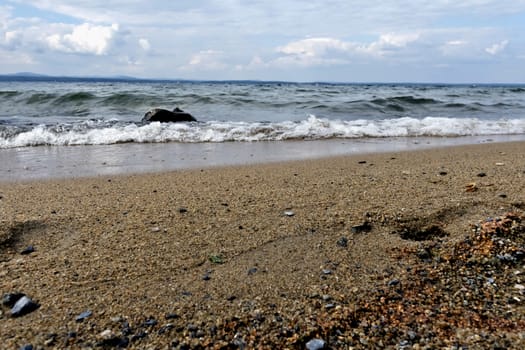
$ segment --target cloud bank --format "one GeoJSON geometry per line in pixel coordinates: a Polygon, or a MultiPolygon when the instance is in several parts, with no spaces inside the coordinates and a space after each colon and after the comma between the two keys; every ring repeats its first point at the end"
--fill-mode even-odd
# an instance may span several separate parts
{"type": "Polygon", "coordinates": [[[31,71],[48,74],[91,75],[130,75],[153,78],[306,80],[341,81],[369,81],[524,82],[525,78],[522,68],[525,55],[525,0],[468,0],[456,3],[445,0],[416,2],[410,1],[314,0],[307,2],[297,0],[269,1],[214,0],[172,1],[153,0],[149,2],[113,0],[70,1],[60,0],[8,0],[0,9],[0,73],[31,71]]]}

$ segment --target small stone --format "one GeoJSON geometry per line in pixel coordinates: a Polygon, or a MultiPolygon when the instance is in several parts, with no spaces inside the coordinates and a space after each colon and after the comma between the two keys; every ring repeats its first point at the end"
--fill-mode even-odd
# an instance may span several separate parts
{"type": "Polygon", "coordinates": [[[180,318],[180,315],[174,313],[170,313],[165,315],[165,319],[169,320],[170,319],[176,319],[180,318]]]}
{"type": "Polygon", "coordinates": [[[23,345],[20,349],[21,350],[33,350],[33,345],[31,344],[25,344],[27,345],[23,345]]]}
{"type": "Polygon", "coordinates": [[[325,308],[326,310],[330,310],[334,308],[335,308],[335,304],[331,303],[327,304],[326,303],[325,308]]]}
{"type": "Polygon", "coordinates": [[[9,307],[13,307],[17,301],[21,298],[25,296],[25,294],[21,293],[7,293],[6,295],[5,293],[2,299],[2,305],[9,307]]]}
{"type": "Polygon", "coordinates": [[[446,171],[441,171],[440,170],[439,175],[444,176],[448,174],[446,171]]]}
{"type": "Polygon", "coordinates": [[[369,232],[373,229],[372,228],[371,224],[367,221],[366,220],[363,224],[359,225],[352,226],[351,231],[351,232],[356,234],[358,233],[362,233],[369,232]]]}
{"type": "Polygon", "coordinates": [[[286,216],[291,217],[295,215],[295,213],[291,210],[287,210],[282,213],[286,216]]]}
{"type": "Polygon", "coordinates": [[[181,213],[186,213],[188,210],[185,208],[179,208],[178,212],[179,210],[179,213],[183,214],[181,213]]]}
{"type": "Polygon", "coordinates": [[[27,255],[33,253],[35,250],[33,246],[34,245],[30,245],[25,248],[25,249],[20,252],[21,255],[27,255]]]}
{"type": "Polygon", "coordinates": [[[328,275],[332,274],[332,271],[329,269],[323,269],[322,271],[323,275],[328,275]]]}
{"type": "Polygon", "coordinates": [[[154,232],[159,232],[160,230],[160,228],[158,227],[155,227],[151,228],[151,231],[154,232]]]}
{"type": "Polygon", "coordinates": [[[210,272],[206,272],[203,276],[202,279],[205,281],[209,281],[211,279],[210,272]]]}
{"type": "Polygon", "coordinates": [[[394,279],[388,282],[388,286],[395,286],[400,284],[400,280],[398,279],[394,279]]]}
{"type": "Polygon", "coordinates": [[[87,310],[78,315],[75,319],[76,322],[81,322],[85,320],[87,318],[91,316],[92,316],[92,312],[89,310],[87,310]]]}
{"type": "Polygon", "coordinates": [[[348,246],[348,240],[347,238],[343,236],[344,237],[339,238],[336,243],[339,246],[345,248],[348,246]]]}
{"type": "Polygon", "coordinates": [[[158,334],[163,334],[169,331],[174,328],[174,325],[170,323],[167,324],[163,326],[158,330],[158,334]]]}
{"type": "Polygon", "coordinates": [[[115,334],[109,329],[107,329],[105,330],[99,334],[99,338],[103,339],[107,339],[114,338],[115,336],[115,334]]]}
{"type": "Polygon", "coordinates": [[[358,164],[365,164],[368,162],[365,160],[360,160],[362,161],[358,161],[358,164]]]}
{"type": "Polygon", "coordinates": [[[144,323],[144,326],[148,326],[149,327],[157,325],[158,322],[153,318],[149,318],[151,319],[147,319],[144,323]]]}
{"type": "Polygon", "coordinates": [[[501,198],[507,198],[507,194],[504,193],[500,193],[498,196],[501,198]]]}
{"type": "Polygon", "coordinates": [[[256,273],[258,271],[257,267],[253,267],[248,270],[248,275],[252,275],[256,273]]]}
{"type": "Polygon", "coordinates": [[[306,349],[309,350],[320,350],[325,348],[326,342],[322,339],[314,338],[316,339],[312,339],[306,343],[306,349]]]}
{"type": "Polygon", "coordinates": [[[431,251],[427,248],[422,248],[418,250],[417,253],[418,258],[419,258],[424,261],[430,261],[432,257],[432,255],[431,251]]]}
{"type": "Polygon", "coordinates": [[[24,295],[24,296],[19,299],[14,305],[11,310],[11,314],[13,317],[17,317],[25,315],[34,311],[39,308],[40,305],[32,300],[28,297],[24,295]]]}
{"type": "Polygon", "coordinates": [[[481,172],[476,175],[479,177],[486,177],[487,175],[485,172],[481,172]]]}

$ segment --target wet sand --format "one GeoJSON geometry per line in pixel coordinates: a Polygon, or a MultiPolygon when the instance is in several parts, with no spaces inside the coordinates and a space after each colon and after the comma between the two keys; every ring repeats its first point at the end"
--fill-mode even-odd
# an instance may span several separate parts
{"type": "MultiPolygon", "coordinates": [[[[525,206],[525,142],[463,146],[410,152],[365,154],[322,159],[145,174],[2,183],[0,189],[0,293],[24,293],[40,305],[36,310],[18,318],[10,317],[9,306],[1,306],[0,343],[15,349],[30,343],[37,348],[161,348],[304,348],[312,338],[324,343],[326,348],[417,347],[496,344],[518,349],[525,343],[525,318],[523,287],[525,273],[522,258],[466,268],[457,254],[468,235],[481,235],[481,222],[512,211],[513,254],[523,245],[520,219],[525,206]],[[477,295],[469,292],[472,284],[469,279],[482,279],[477,295]],[[90,315],[81,321],[75,319],[86,310],[90,315]],[[22,255],[22,251],[32,244],[34,252],[22,255]],[[492,306],[487,310],[473,305],[486,305],[489,300],[492,306]],[[464,266],[466,274],[476,272],[475,277],[460,274],[464,266]],[[415,306],[429,303],[423,311],[415,306]]],[[[484,257],[498,260],[496,253],[484,257]]]]}

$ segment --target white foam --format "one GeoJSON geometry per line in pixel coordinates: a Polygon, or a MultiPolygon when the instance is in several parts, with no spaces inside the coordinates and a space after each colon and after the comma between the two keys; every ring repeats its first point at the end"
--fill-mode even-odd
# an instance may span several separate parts
{"type": "Polygon", "coordinates": [[[430,117],[419,119],[406,117],[404,118],[377,120],[360,120],[348,121],[319,118],[312,115],[306,119],[298,122],[287,121],[271,123],[257,122],[229,122],[215,121],[198,123],[162,124],[157,122],[144,125],[129,124],[125,125],[112,124],[104,126],[88,123],[68,128],[37,126],[30,130],[10,137],[0,136],[0,148],[9,148],[45,145],[93,145],[112,144],[129,142],[140,143],[181,142],[188,143],[202,142],[263,141],[273,141],[305,139],[309,140],[339,138],[417,137],[426,136],[449,137],[464,136],[509,135],[525,134],[525,120],[515,119],[482,120],[474,118],[442,118],[430,117]]]}

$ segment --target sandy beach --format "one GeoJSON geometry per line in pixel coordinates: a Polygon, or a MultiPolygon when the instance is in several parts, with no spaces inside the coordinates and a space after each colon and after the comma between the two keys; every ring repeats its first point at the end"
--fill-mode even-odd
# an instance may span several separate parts
{"type": "Polygon", "coordinates": [[[30,344],[36,349],[119,348],[139,349],[236,348],[296,348],[300,349],[393,348],[518,348],[525,348],[525,270],[522,259],[525,252],[525,142],[511,142],[464,146],[408,152],[370,154],[266,164],[133,175],[0,183],[0,289],[1,295],[22,293],[39,305],[25,314],[14,318],[5,296],[0,313],[0,344],[7,349],[17,349],[30,344]]]}

